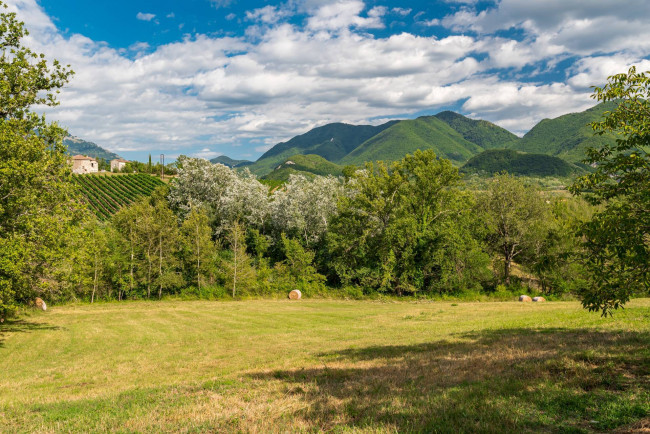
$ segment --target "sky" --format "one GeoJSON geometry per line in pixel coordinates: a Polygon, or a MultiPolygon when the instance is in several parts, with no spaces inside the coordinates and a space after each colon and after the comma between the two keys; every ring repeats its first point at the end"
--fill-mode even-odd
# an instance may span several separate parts
{"type": "Polygon", "coordinates": [[[632,65],[650,71],[650,2],[646,0],[440,0],[436,1],[382,0],[184,0],[4,0],[31,32],[25,43],[35,50],[72,67],[76,74],[59,94],[60,106],[35,108],[68,129],[72,135],[91,141],[128,159],[144,160],[164,152],[167,162],[182,154],[209,159],[220,155],[253,160],[279,142],[331,122],[376,125],[392,119],[403,119],[453,110],[475,119],[487,119],[521,136],[541,120],[593,107],[591,86],[604,84],[609,75],[624,72],[632,65]]]}

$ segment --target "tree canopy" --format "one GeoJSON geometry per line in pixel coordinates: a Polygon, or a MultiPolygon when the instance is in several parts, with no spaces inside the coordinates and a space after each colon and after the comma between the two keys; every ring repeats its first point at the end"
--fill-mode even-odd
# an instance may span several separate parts
{"type": "Polygon", "coordinates": [[[595,133],[599,135],[614,133],[618,136],[615,144],[589,150],[586,162],[596,167],[594,172],[578,179],[571,189],[574,194],[583,194],[588,201],[604,208],[583,225],[580,232],[584,239],[585,254],[584,259],[591,276],[591,285],[582,292],[583,305],[590,310],[600,310],[605,315],[627,302],[634,293],[648,290],[650,286],[650,80],[650,72],[637,72],[633,66],[628,72],[610,76],[605,87],[596,87],[593,96],[597,101],[614,101],[618,103],[613,110],[606,112],[604,120],[592,123],[595,133]]]}

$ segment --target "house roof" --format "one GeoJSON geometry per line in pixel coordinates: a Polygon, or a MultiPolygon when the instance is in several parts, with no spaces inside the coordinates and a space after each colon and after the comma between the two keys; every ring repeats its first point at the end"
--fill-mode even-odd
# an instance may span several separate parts
{"type": "Polygon", "coordinates": [[[120,162],[127,163],[130,161],[121,158],[119,159],[115,159],[111,160],[111,163],[116,162],[120,162]]]}
{"type": "Polygon", "coordinates": [[[76,155],[71,158],[74,160],[85,160],[96,161],[96,159],[88,156],[78,155],[76,155]]]}

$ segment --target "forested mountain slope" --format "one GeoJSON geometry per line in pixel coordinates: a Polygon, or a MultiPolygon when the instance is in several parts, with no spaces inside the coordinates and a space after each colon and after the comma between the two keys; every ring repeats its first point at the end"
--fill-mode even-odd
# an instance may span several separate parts
{"type": "Polygon", "coordinates": [[[387,161],[393,161],[401,159],[408,153],[412,153],[417,150],[433,149],[438,157],[447,158],[459,166],[473,156],[483,151],[482,147],[467,140],[447,123],[434,116],[424,116],[416,119],[400,121],[365,142],[342,159],[339,164],[361,165],[368,161],[382,160],[387,161]]]}
{"type": "Polygon", "coordinates": [[[612,110],[616,105],[615,101],[599,104],[583,112],[571,113],[552,119],[544,119],[536,125],[519,141],[512,143],[509,148],[525,152],[546,154],[556,156],[571,162],[581,162],[586,156],[585,150],[589,147],[599,148],[606,143],[614,143],[615,137],[611,134],[599,136],[594,135],[593,130],[589,124],[592,122],[601,120],[605,111],[612,110]]]}

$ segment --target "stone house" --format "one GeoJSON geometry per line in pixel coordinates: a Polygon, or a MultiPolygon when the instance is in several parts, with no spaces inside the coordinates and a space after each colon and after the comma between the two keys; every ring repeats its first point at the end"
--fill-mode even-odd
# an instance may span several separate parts
{"type": "Polygon", "coordinates": [[[94,173],[98,172],[98,161],[92,157],[79,155],[76,155],[71,158],[72,168],[73,173],[78,174],[94,173]]]}
{"type": "Polygon", "coordinates": [[[120,159],[112,159],[110,163],[111,172],[114,172],[121,171],[129,161],[128,160],[120,159]]]}

